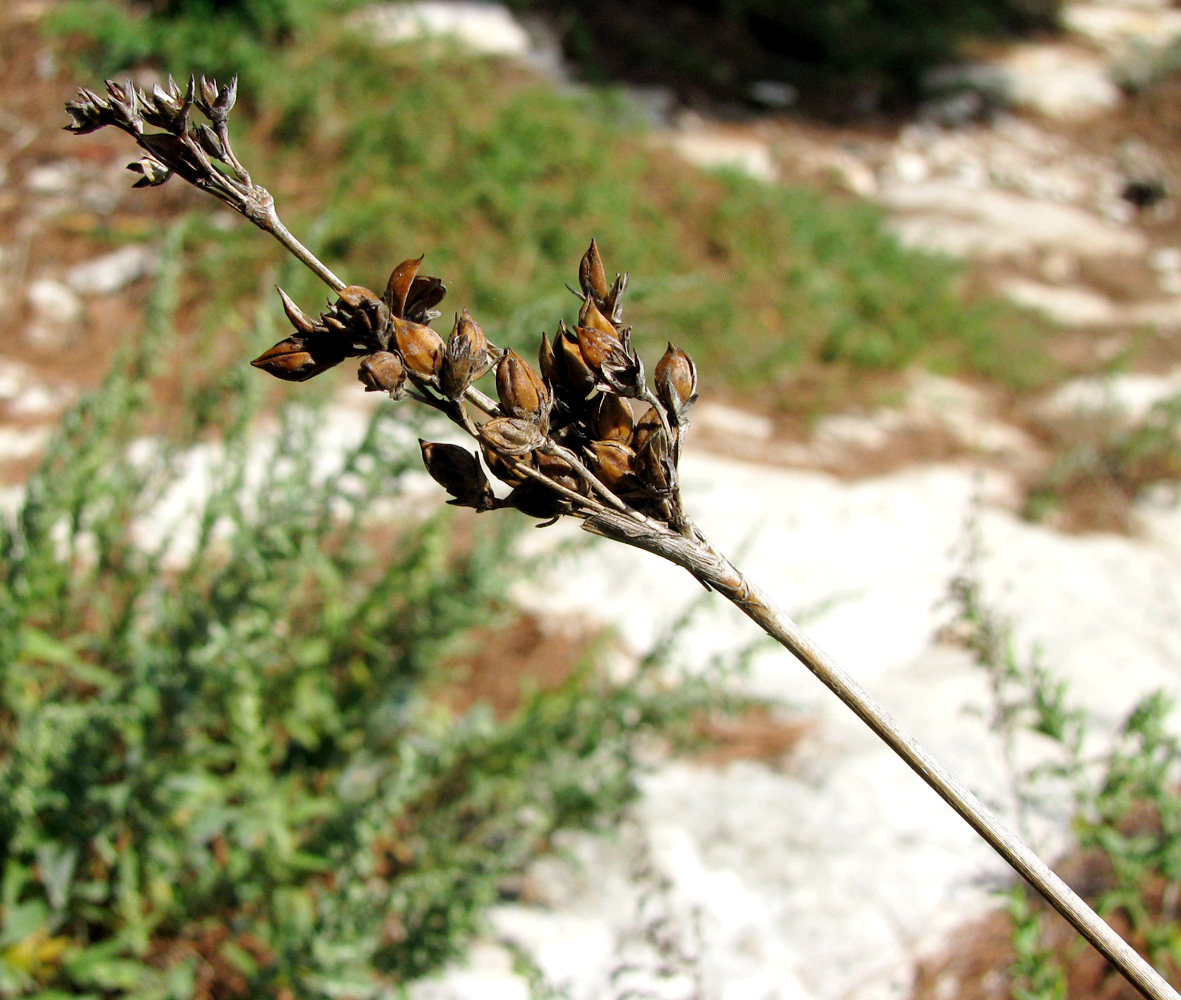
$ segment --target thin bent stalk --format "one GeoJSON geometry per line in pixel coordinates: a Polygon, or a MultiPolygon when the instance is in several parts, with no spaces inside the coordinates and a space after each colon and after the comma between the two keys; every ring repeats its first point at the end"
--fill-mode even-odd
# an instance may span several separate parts
{"type": "Polygon", "coordinates": [[[787,615],[698,533],[699,542],[679,537],[654,538],[637,533],[630,523],[602,516],[585,525],[590,531],[648,550],[687,569],[698,580],[727,599],[794,656],[868,726],[890,748],[1128,980],[1144,996],[1153,1000],[1178,1000],[1177,992],[1034,852],[894,720],[787,615]]]}
{"type": "Polygon", "coordinates": [[[621,318],[626,272],[609,284],[594,240],[579,266],[582,306],[573,331],[561,323],[552,343],[543,337],[538,375],[516,352],[496,349],[465,309],[446,343],[430,325],[445,291],[441,280],[418,274],[421,258],[397,265],[382,295],[341,281],[281,224],[269,192],[255,184],[231,148],[225,120],[235,101],[236,85],[191,78],[184,90],[172,80],[148,94],[129,83],[107,82],[106,98],[84,88],[67,107],[71,130],[82,135],[110,125],[129,133],[147,154],[130,168],[143,176],[136,186],[155,186],[175,175],[218,198],[277,239],[340,296],[319,318],[308,317],[280,290],[294,333],[251,363],[287,381],[305,381],[351,358],[361,358],[358,376],[368,391],[385,391],[394,401],[408,396],[441,412],[476,440],[481,456],[457,445],[421,442],[426,469],[452,496],[450,503],[485,511],[511,507],[547,523],[567,515],[581,520],[583,529],[668,559],[734,604],[808,668],[1056,909],[1148,1000],[1181,1000],[1163,978],[968,790],[937,762],[704,537],[683,512],[677,467],[697,386],[697,366],[671,343],[654,372],[654,392],[621,318]],[[473,384],[495,368],[498,401],[484,394],[473,384]],[[513,489],[505,498],[494,494],[484,467],[513,489]],[[630,400],[649,407],[637,421],[630,400]],[[190,120],[195,108],[213,127],[190,120]]]}

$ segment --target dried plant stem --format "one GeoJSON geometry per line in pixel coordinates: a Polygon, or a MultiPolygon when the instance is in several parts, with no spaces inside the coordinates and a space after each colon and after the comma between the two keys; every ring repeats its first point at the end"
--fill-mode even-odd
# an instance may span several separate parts
{"type": "Polygon", "coordinates": [[[515,351],[495,349],[465,309],[446,342],[429,325],[446,290],[440,279],[418,274],[421,257],[396,266],[382,295],[360,286],[347,286],[281,224],[270,193],[254,182],[231,148],[225,119],[235,102],[236,84],[190,78],[186,89],[171,79],[148,92],[107,80],[107,98],[83,88],[67,106],[71,130],[82,135],[110,125],[129,133],[147,155],[130,167],[142,176],[135,186],[158,186],[175,174],[232,207],[278,240],[340,296],[318,319],[307,316],[280,290],[294,332],[251,363],[279,378],[300,383],[352,358],[362,358],[357,375],[368,391],[384,391],[394,400],[408,396],[445,414],[479,443],[487,466],[514,489],[504,498],[496,497],[478,455],[457,445],[420,441],[427,470],[453,497],[450,503],[483,511],[513,507],[548,524],[566,515],[580,519],[587,531],[654,553],[686,569],[706,587],[723,595],[803,663],[1057,910],[1148,1000],[1181,1000],[1177,993],[1103,920],[923,748],[705,539],[683,512],[677,467],[688,422],[685,415],[697,398],[697,368],[687,354],[671,344],[655,369],[653,390],[621,317],[627,272],[610,284],[594,240],[579,266],[582,306],[573,331],[561,323],[552,343],[543,337],[537,374],[515,351]],[[472,384],[495,369],[499,403],[472,384]],[[633,400],[649,406],[637,423],[629,402],[633,400]],[[193,122],[195,108],[210,125],[193,122]],[[465,404],[486,418],[478,423],[465,404]]]}
{"type": "Polygon", "coordinates": [[[268,204],[265,211],[257,215],[247,214],[251,221],[273,236],[294,256],[337,293],[346,287],[344,282],[338,277],[296,238],[279,219],[272,203],[268,204]]]}
{"type": "Polygon", "coordinates": [[[597,517],[586,523],[587,530],[645,549],[682,566],[705,585],[725,597],[795,657],[867,725],[897,755],[971,826],[986,842],[1118,970],[1143,996],[1152,1000],[1178,1000],[1178,993],[1108,924],[972,793],[923,748],[790,618],[698,533],[699,542],[668,531],[658,537],[635,531],[633,525],[611,518],[597,517]]]}

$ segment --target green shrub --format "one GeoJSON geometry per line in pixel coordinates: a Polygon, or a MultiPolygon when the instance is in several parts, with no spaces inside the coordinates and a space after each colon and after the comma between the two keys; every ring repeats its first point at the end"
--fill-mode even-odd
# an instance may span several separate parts
{"type": "MultiPolygon", "coordinates": [[[[371,287],[381,287],[394,261],[430,250],[425,266],[448,279],[496,342],[533,354],[539,332],[575,310],[577,301],[562,290],[570,265],[593,234],[610,260],[625,262],[635,278],[629,290],[629,317],[642,353],[660,352],[672,340],[710,370],[710,391],[806,412],[817,400],[798,396],[797,384],[848,395],[862,372],[896,372],[914,364],[977,374],[1025,389],[1047,378],[1046,324],[1012,306],[963,291],[958,264],[905,249],[883,228],[880,211],[801,189],[767,185],[736,174],[707,175],[670,155],[654,155],[647,138],[632,131],[610,94],[565,95],[504,63],[409,45],[377,47],[329,20],[285,48],[261,51],[250,67],[258,82],[241,90],[249,108],[267,109],[237,142],[248,159],[266,164],[258,179],[281,197],[288,223],[334,271],[371,287]]],[[[220,295],[254,295],[258,261],[269,251],[245,225],[211,238],[209,278],[220,295]]],[[[178,51],[163,67],[187,76],[191,63],[178,51]]]]}
{"type": "Polygon", "coordinates": [[[174,339],[171,310],[183,229],[169,238],[144,335],[103,385],[70,413],[15,514],[0,521],[0,990],[4,996],[182,997],[376,995],[440,967],[479,926],[481,912],[559,827],[592,825],[614,814],[633,792],[634,741],[700,705],[704,690],[653,691],[642,676],[622,687],[603,687],[584,669],[555,691],[536,694],[503,723],[481,708],[455,720],[428,696],[448,658],[469,644],[471,627],[503,618],[506,574],[515,570],[506,535],[488,524],[471,546],[458,543],[452,518],[408,515],[405,472],[421,461],[404,409],[379,407],[358,444],[325,447],[341,463],[324,470],[322,418],[312,411],[283,407],[270,434],[255,431],[264,400],[257,377],[220,376],[214,411],[178,420],[171,440],[145,434],[157,415],[147,387],[174,339]],[[177,504],[178,474],[204,491],[177,504]]]}

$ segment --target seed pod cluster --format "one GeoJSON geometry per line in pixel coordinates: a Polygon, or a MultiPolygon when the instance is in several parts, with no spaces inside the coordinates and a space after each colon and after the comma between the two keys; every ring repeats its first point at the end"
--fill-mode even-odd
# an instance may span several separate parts
{"type": "Polygon", "coordinates": [[[358,377],[368,391],[383,391],[396,400],[409,393],[447,414],[475,438],[477,449],[422,441],[426,469],[452,496],[450,503],[482,511],[511,506],[537,518],[552,519],[567,513],[588,517],[605,504],[680,526],[677,464],[688,411],[697,397],[697,370],[689,356],[671,343],[654,370],[651,389],[621,312],[627,274],[608,282],[597,245],[592,241],[579,266],[580,305],[574,326],[561,322],[552,338],[543,335],[536,368],[514,350],[498,351],[466,309],[456,319],[446,340],[430,324],[446,291],[439,279],[419,274],[422,258],[404,261],[394,269],[381,296],[361,286],[346,286],[325,312],[311,319],[280,288],[280,297],[295,332],[254,361],[256,366],[286,380],[305,380],[350,357],[361,357],[358,377]],[[495,401],[475,388],[476,381],[494,374],[495,401]],[[503,484],[507,495],[497,499],[488,474],[503,484]]]}
{"type": "Polygon", "coordinates": [[[284,380],[302,381],[315,376],[348,358],[362,357],[357,376],[368,391],[386,391],[394,400],[404,396],[406,379],[419,388],[449,391],[453,400],[459,398],[470,383],[490,369],[497,354],[466,311],[456,322],[452,350],[429,324],[440,315],[435,307],[445,295],[445,287],[438,278],[418,275],[422,258],[403,262],[395,268],[381,297],[364,286],[351,285],[343,288],[327,310],[314,319],[303,312],[282,289],[278,289],[287,316],[295,332],[252,362],[257,367],[284,380]]]}

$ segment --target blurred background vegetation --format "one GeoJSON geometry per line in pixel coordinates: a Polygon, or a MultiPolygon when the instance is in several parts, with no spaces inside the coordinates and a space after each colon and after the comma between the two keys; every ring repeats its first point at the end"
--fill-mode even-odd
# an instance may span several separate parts
{"type": "MultiPolygon", "coordinates": [[[[0,521],[0,734],[0,994],[43,997],[381,996],[440,967],[478,928],[482,909],[515,891],[513,878],[562,828],[609,824],[634,792],[639,746],[654,735],[681,734],[722,692],[707,682],[670,688],[657,682],[658,649],[629,683],[608,686],[595,675],[592,651],[555,686],[529,694],[501,715],[479,706],[456,717],[443,694],[457,660],[493,626],[512,626],[505,587],[518,572],[507,526],[485,518],[474,533],[450,516],[392,517],[418,456],[405,408],[379,408],[364,435],[323,462],[316,410],[275,404],[280,394],[242,363],[278,338],[277,280],[309,309],[325,294],[244,222],[220,217],[178,183],[182,217],[166,236],[144,323],[101,387],[70,413],[15,515],[0,521]],[[196,454],[208,480],[185,514],[145,540],[144,529],[196,454]]],[[[693,353],[714,392],[804,417],[856,393],[879,392],[914,363],[1026,389],[1050,377],[1039,321],[971,290],[953,263],[901,249],[870,207],[728,174],[705,175],[650,147],[625,102],[609,89],[561,94],[513,66],[414,43],[377,48],[346,27],[357,0],[71,0],[57,7],[49,30],[86,85],[122,72],[240,75],[235,144],[292,226],[346,280],[381,287],[394,262],[420,253],[499,343],[529,351],[576,303],[563,287],[592,234],[615,269],[633,272],[629,315],[646,356],[673,340],[693,353]]],[[[648,50],[652,36],[609,26],[611,5],[566,5],[564,41],[592,76],[626,63],[688,79],[704,64],[716,97],[743,91],[743,74],[781,76],[819,94],[839,80],[901,101],[919,70],[971,39],[1053,24],[1053,5],[1015,0],[929,5],[842,0],[808,5],[737,2],[663,6],[703,47],[648,50]]]]}

